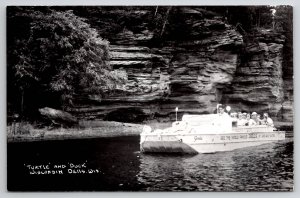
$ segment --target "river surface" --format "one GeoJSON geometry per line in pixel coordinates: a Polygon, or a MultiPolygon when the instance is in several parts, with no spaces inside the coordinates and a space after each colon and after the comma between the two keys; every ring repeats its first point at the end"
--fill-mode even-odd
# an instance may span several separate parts
{"type": "Polygon", "coordinates": [[[265,144],[260,146],[244,148],[229,152],[223,152],[212,154],[187,155],[145,154],[139,152],[139,137],[118,137],[116,138],[108,138],[73,140],[48,141],[38,142],[8,143],[8,155],[7,159],[8,167],[7,181],[8,190],[15,191],[293,191],[293,143],[292,139],[274,143],[265,144]]]}

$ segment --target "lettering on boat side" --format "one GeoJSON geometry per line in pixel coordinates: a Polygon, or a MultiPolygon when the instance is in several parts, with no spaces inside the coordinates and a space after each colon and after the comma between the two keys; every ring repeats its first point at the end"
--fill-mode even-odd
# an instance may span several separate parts
{"type": "MultiPolygon", "coordinates": [[[[259,135],[256,133],[249,133],[251,134],[233,135],[226,136],[224,135],[220,136],[220,140],[234,140],[243,139],[245,140],[249,138],[273,138],[277,136],[273,133],[274,134],[263,134],[259,135]]],[[[196,141],[196,136],[195,139],[196,141]]]]}
{"type": "Polygon", "coordinates": [[[243,139],[247,139],[248,138],[246,134],[242,135],[238,135],[224,136],[220,136],[220,140],[230,140],[233,139],[231,140],[243,139]]]}
{"type": "Polygon", "coordinates": [[[239,136],[238,135],[234,135],[230,138],[233,139],[239,139],[239,136]]]}
{"type": "Polygon", "coordinates": [[[265,134],[261,135],[262,139],[263,138],[275,137],[275,134],[265,134]]]}
{"type": "Polygon", "coordinates": [[[196,141],[197,140],[203,140],[202,136],[194,136],[194,140],[196,141]]]}
{"type": "Polygon", "coordinates": [[[251,133],[250,135],[249,133],[249,138],[257,138],[257,133],[251,133]]]}

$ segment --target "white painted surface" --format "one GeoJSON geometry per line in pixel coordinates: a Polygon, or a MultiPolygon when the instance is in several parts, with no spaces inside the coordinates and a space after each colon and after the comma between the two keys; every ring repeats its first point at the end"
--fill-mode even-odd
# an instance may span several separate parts
{"type": "Polygon", "coordinates": [[[273,131],[275,128],[264,125],[253,126],[229,127],[227,123],[225,124],[226,128],[222,128],[222,125],[216,125],[215,119],[219,115],[215,114],[210,115],[190,116],[184,116],[183,121],[173,122],[172,127],[164,130],[157,130],[153,131],[148,128],[141,133],[141,151],[154,152],[171,152],[180,150],[182,148],[183,152],[193,150],[199,153],[211,153],[223,151],[229,151],[240,148],[259,145],[267,143],[274,142],[285,139],[285,132],[281,131],[273,131]]]}

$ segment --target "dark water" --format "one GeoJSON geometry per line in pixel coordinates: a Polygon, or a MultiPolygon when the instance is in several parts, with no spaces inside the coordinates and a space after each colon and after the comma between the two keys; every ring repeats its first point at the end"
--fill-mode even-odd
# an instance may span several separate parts
{"type": "MultiPolygon", "coordinates": [[[[293,190],[293,141],[290,139],[280,142],[267,144],[256,147],[250,147],[229,152],[210,154],[200,154],[191,156],[167,155],[155,155],[143,154],[139,152],[139,137],[120,137],[111,138],[76,140],[52,141],[24,143],[8,143],[8,189],[12,191],[289,191],[293,190]],[[28,165],[48,165],[52,168],[56,165],[66,165],[63,174],[30,175],[28,165]],[[75,165],[84,165],[84,170],[92,170],[92,173],[69,173],[70,164],[75,165]],[[95,174],[95,170],[100,171],[95,174]]],[[[72,171],[82,169],[77,167],[72,171]]]]}

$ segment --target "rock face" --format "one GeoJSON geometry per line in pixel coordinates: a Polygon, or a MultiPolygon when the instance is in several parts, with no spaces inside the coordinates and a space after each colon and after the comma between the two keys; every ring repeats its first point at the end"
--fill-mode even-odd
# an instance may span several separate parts
{"type": "Polygon", "coordinates": [[[70,113],[59,110],[53,109],[54,108],[44,107],[39,109],[40,114],[50,120],[52,123],[57,124],[63,124],[68,126],[72,126],[73,125],[78,124],[78,122],[77,118],[70,114],[70,113]]]}
{"type": "Polygon", "coordinates": [[[241,63],[238,67],[231,85],[224,93],[222,97],[222,102],[231,105],[235,111],[241,110],[249,112],[268,112],[278,120],[287,121],[287,120],[292,121],[291,116],[292,109],[291,107],[292,101],[289,101],[291,97],[291,92],[287,90],[293,89],[290,80],[284,80],[282,64],[283,58],[283,45],[285,41],[285,37],[277,33],[262,31],[255,33],[255,37],[251,37],[249,42],[246,43],[245,51],[243,55],[241,63]]]}
{"type": "MultiPolygon", "coordinates": [[[[104,98],[100,98],[96,96],[86,96],[84,106],[83,102],[71,111],[78,115],[90,118],[110,119],[114,113],[122,112],[125,122],[127,117],[126,108],[131,112],[139,112],[138,114],[147,119],[159,119],[174,120],[175,107],[179,107],[179,116],[184,113],[191,113],[195,114],[212,113],[220,102],[231,105],[234,110],[255,111],[269,111],[272,116],[276,116],[286,120],[291,120],[292,104],[292,82],[290,78],[284,80],[282,69],[282,51],[285,38],[274,33],[266,32],[260,32],[245,42],[242,35],[233,27],[214,14],[198,8],[188,7],[182,7],[177,10],[184,20],[179,23],[185,25],[172,28],[166,28],[164,32],[164,42],[160,45],[150,45],[155,40],[155,34],[144,24],[142,29],[138,32],[134,32],[125,28],[116,34],[112,35],[106,34],[106,38],[110,41],[111,60],[110,64],[115,69],[125,70],[128,75],[128,82],[104,98]],[[288,84],[289,90],[282,88],[288,84]],[[180,27],[185,29],[183,32],[180,27]]],[[[149,14],[148,11],[140,10],[139,14],[149,14]]]]}

